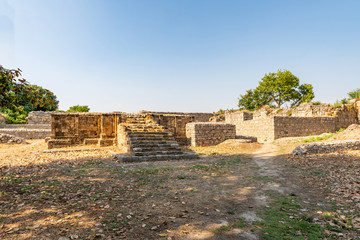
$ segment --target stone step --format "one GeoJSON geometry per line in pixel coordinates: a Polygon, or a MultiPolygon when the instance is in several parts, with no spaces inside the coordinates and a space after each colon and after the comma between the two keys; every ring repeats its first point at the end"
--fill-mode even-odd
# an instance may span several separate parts
{"type": "Polygon", "coordinates": [[[174,147],[179,145],[175,140],[161,141],[156,140],[150,141],[152,140],[142,140],[140,141],[131,141],[131,145],[134,146],[139,147],[144,146],[161,145],[166,145],[174,147]]]}
{"type": "Polygon", "coordinates": [[[134,162],[153,161],[159,161],[178,160],[184,160],[189,159],[187,160],[199,158],[198,157],[198,155],[194,153],[180,153],[182,154],[164,155],[162,154],[145,156],[141,156],[121,155],[115,155],[116,158],[124,162],[134,162]]]}
{"type": "Polygon", "coordinates": [[[99,143],[99,139],[97,138],[86,138],[88,139],[84,139],[84,145],[95,145],[99,143]]]}
{"type": "Polygon", "coordinates": [[[138,156],[142,156],[159,155],[169,155],[180,154],[184,153],[180,150],[173,150],[167,151],[169,150],[160,151],[162,150],[158,150],[156,151],[150,151],[146,152],[146,151],[137,152],[133,152],[133,155],[138,156]]]}
{"type": "Polygon", "coordinates": [[[135,152],[147,152],[162,151],[160,152],[165,151],[183,151],[179,148],[166,146],[164,147],[157,146],[155,147],[134,147],[131,149],[135,152]]]}
{"type": "Polygon", "coordinates": [[[172,143],[162,142],[156,143],[150,142],[146,143],[136,142],[132,142],[132,146],[133,148],[138,147],[138,148],[149,147],[172,147],[179,148],[179,145],[176,143],[172,143]]]}

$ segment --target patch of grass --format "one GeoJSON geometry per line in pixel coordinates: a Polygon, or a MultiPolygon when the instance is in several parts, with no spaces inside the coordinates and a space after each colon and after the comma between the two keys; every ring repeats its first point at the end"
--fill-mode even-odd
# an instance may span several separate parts
{"type": "Polygon", "coordinates": [[[239,218],[233,223],[233,227],[240,228],[244,228],[248,226],[248,224],[243,220],[245,219],[239,218]]]}
{"type": "Polygon", "coordinates": [[[274,178],[267,176],[255,176],[251,178],[253,178],[253,179],[261,181],[272,182],[276,182],[278,181],[274,178]]]}
{"type": "Polygon", "coordinates": [[[165,167],[163,168],[146,169],[133,170],[131,171],[123,172],[126,174],[130,174],[130,175],[134,174],[151,175],[160,174],[165,172],[170,171],[173,169],[169,167],[165,167]]]}
{"type": "Polygon", "coordinates": [[[327,238],[324,230],[321,226],[314,223],[312,217],[300,213],[301,206],[295,202],[296,197],[286,196],[274,194],[274,200],[270,208],[266,209],[262,212],[261,211],[260,215],[264,221],[259,225],[264,233],[263,238],[266,239],[321,239],[327,238]]]}
{"type": "Polygon", "coordinates": [[[336,226],[331,226],[330,224],[326,224],[327,231],[328,230],[334,232],[338,232],[339,233],[343,231],[344,230],[336,226]]]}
{"type": "Polygon", "coordinates": [[[323,136],[307,138],[302,140],[300,140],[300,142],[307,143],[317,141],[327,140],[328,139],[339,133],[344,131],[346,129],[342,128],[340,130],[334,133],[329,133],[323,136]]]}
{"type": "Polygon", "coordinates": [[[224,225],[215,230],[216,233],[221,233],[229,231],[233,228],[232,227],[228,225],[224,225]]]}

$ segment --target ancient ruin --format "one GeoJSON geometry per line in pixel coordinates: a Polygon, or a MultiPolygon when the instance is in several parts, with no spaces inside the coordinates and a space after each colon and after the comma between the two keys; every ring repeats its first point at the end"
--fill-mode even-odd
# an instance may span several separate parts
{"type": "Polygon", "coordinates": [[[8,134],[17,137],[27,139],[44,139],[50,136],[51,130],[51,116],[52,112],[33,111],[28,114],[27,124],[6,124],[5,117],[0,116],[0,134],[8,134]]]}
{"type": "Polygon", "coordinates": [[[351,104],[343,105],[336,108],[328,104],[315,105],[310,103],[305,103],[294,109],[276,109],[265,107],[257,111],[252,112],[244,111],[227,111],[225,114],[225,122],[236,126],[236,135],[239,136],[256,137],[259,142],[270,142],[276,139],[286,137],[299,137],[303,136],[316,135],[327,132],[335,132],[342,128],[345,128],[352,124],[358,123],[360,115],[359,111],[360,107],[360,100],[351,104]]]}

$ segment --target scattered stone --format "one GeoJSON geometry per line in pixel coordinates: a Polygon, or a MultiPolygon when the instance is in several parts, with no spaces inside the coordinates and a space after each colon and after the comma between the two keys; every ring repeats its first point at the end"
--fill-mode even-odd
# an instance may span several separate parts
{"type": "Polygon", "coordinates": [[[0,133],[0,143],[11,144],[20,144],[25,142],[26,141],[22,138],[16,137],[8,134],[4,134],[0,133]]]}

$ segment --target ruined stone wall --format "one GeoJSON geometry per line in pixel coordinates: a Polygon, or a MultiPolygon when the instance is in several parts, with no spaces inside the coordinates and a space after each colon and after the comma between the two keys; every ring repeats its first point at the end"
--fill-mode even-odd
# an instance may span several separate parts
{"type": "Polygon", "coordinates": [[[26,139],[45,139],[46,137],[50,137],[50,135],[51,131],[48,129],[0,129],[0,133],[2,134],[6,134],[26,139]]]}
{"type": "Polygon", "coordinates": [[[187,143],[186,130],[186,124],[196,121],[194,116],[182,115],[175,115],[171,114],[167,115],[150,114],[149,116],[153,119],[155,123],[165,127],[168,131],[168,132],[172,133],[176,140],[180,145],[186,145],[187,143]]]}
{"type": "MultiPolygon", "coordinates": [[[[51,132],[51,140],[48,141],[48,148],[86,144],[97,144],[101,146],[106,146],[119,144],[119,140],[122,145],[120,146],[125,147],[122,141],[117,139],[121,131],[117,129],[121,122],[131,122],[140,114],[130,114],[117,112],[119,113],[56,113],[52,115],[51,132]]],[[[147,114],[142,116],[166,128],[168,132],[172,133],[175,138],[180,144],[185,145],[187,141],[186,138],[186,124],[194,121],[194,117],[185,115],[169,115],[147,114]]]]}
{"type": "Polygon", "coordinates": [[[253,113],[240,111],[236,112],[228,112],[228,110],[225,114],[225,122],[230,124],[234,124],[236,127],[236,136],[244,136],[257,138],[258,141],[261,142],[273,141],[275,136],[274,135],[274,117],[261,117],[253,118],[253,113]]]}
{"type": "Polygon", "coordinates": [[[298,137],[303,136],[318,135],[327,132],[336,132],[336,117],[292,117],[274,116],[274,139],[285,137],[298,137]]]}
{"type": "Polygon", "coordinates": [[[139,114],[143,114],[160,115],[172,115],[181,116],[185,115],[189,116],[193,116],[195,122],[208,122],[213,115],[214,117],[214,114],[212,113],[203,113],[179,112],[164,112],[146,111],[143,110],[138,113],[139,114]]]}
{"type": "Polygon", "coordinates": [[[51,114],[55,112],[36,111],[33,111],[29,113],[27,119],[28,124],[51,124],[51,114]]]}
{"type": "Polygon", "coordinates": [[[58,146],[64,146],[84,144],[98,144],[101,146],[107,146],[115,144],[116,134],[117,118],[116,114],[108,113],[57,113],[52,115],[51,132],[51,139],[48,143],[50,148],[58,146]]]}
{"type": "Polygon", "coordinates": [[[210,123],[206,122],[194,122],[186,124],[186,134],[188,141],[191,145],[195,147],[200,146],[211,146],[216,145],[228,139],[234,139],[236,135],[236,128],[234,124],[218,123],[214,122],[210,123]]]}
{"type": "Polygon", "coordinates": [[[0,124],[0,128],[9,129],[51,129],[51,124],[0,124]]]}

